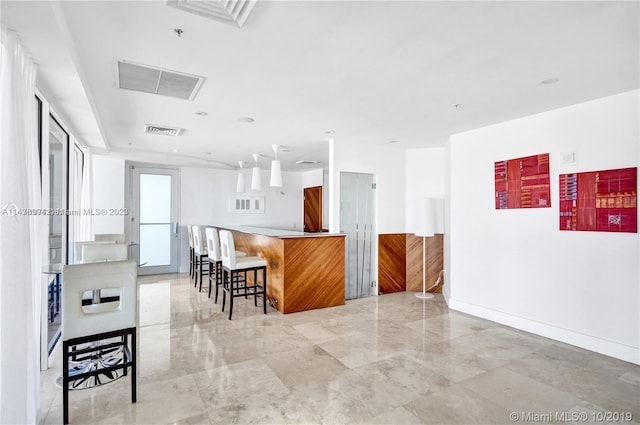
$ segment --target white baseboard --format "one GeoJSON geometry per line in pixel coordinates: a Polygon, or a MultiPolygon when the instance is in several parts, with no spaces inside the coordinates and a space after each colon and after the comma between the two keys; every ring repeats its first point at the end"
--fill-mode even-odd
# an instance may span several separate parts
{"type": "Polygon", "coordinates": [[[451,308],[450,303],[450,294],[449,290],[448,285],[445,284],[443,287],[442,291],[442,295],[444,300],[447,305],[447,306],[451,308]]]}
{"type": "Polygon", "coordinates": [[[592,351],[625,361],[640,365],[640,348],[626,345],[558,327],[484,307],[449,298],[448,290],[445,296],[443,289],[443,295],[450,309],[466,313],[532,333],[592,351]]]}

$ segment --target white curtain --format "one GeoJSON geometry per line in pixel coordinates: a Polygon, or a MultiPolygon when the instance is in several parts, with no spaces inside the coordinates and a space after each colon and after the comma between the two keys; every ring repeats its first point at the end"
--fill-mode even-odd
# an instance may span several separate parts
{"type": "Polygon", "coordinates": [[[39,399],[39,345],[42,284],[42,247],[46,242],[45,216],[21,214],[21,208],[36,209],[41,207],[39,155],[37,143],[37,120],[35,104],[35,89],[36,67],[19,42],[15,33],[1,34],[0,77],[0,205],[2,212],[0,219],[0,424],[30,424],[36,422],[39,399]]]}

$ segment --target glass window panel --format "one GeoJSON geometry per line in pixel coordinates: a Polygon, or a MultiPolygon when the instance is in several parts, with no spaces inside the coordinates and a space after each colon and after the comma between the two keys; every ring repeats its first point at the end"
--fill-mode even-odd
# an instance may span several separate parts
{"type": "Polygon", "coordinates": [[[170,224],[140,224],[140,263],[145,267],[170,265],[170,251],[171,233],[170,224]]]}
{"type": "Polygon", "coordinates": [[[171,220],[171,176],[167,175],[149,174],[140,174],[140,224],[147,223],[169,223],[171,220]]]}
{"type": "MultiPolygon", "coordinates": [[[[65,201],[65,185],[64,178],[65,174],[64,147],[67,143],[68,137],[66,133],[54,119],[50,117],[49,151],[49,174],[50,178],[49,195],[50,200],[49,207],[58,210],[66,208],[65,201]]],[[[49,263],[54,264],[62,263],[63,244],[64,215],[60,214],[50,214],[49,219],[49,263]]]]}

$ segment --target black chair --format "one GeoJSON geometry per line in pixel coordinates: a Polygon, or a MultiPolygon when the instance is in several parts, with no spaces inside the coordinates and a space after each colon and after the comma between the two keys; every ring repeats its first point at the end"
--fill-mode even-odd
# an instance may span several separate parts
{"type": "Polygon", "coordinates": [[[62,336],[63,342],[63,372],[62,376],[63,392],[63,420],[66,425],[69,421],[69,393],[70,385],[80,385],[90,380],[97,386],[101,383],[100,379],[111,378],[120,371],[125,375],[131,370],[131,402],[136,403],[136,322],[137,300],[137,265],[135,261],[114,261],[63,266],[62,336]],[[83,295],[87,292],[97,293],[106,288],[119,291],[119,295],[116,301],[88,304],[83,305],[83,295]]]}

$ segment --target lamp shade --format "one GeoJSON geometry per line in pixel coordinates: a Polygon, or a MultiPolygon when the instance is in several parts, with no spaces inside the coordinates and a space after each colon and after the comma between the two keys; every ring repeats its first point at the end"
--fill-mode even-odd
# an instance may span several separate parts
{"type": "Polygon", "coordinates": [[[282,187],[282,177],[280,161],[278,160],[273,160],[272,163],[271,167],[270,186],[275,187],[282,187]]]}
{"type": "Polygon", "coordinates": [[[281,164],[277,157],[279,145],[272,145],[273,150],[276,158],[272,161],[271,167],[270,184],[271,187],[282,187],[282,179],[281,164]]]}
{"type": "Polygon", "coordinates": [[[422,237],[429,237],[434,236],[435,232],[436,219],[435,202],[433,198],[422,198],[418,206],[417,217],[416,216],[414,235],[422,237]]]}
{"type": "Polygon", "coordinates": [[[258,166],[258,162],[259,154],[253,154],[254,159],[255,161],[255,165],[252,170],[251,189],[252,190],[256,191],[260,191],[262,186],[261,179],[260,170],[258,166]]]}
{"type": "Polygon", "coordinates": [[[237,179],[237,183],[236,192],[239,193],[244,193],[245,191],[245,179],[243,171],[244,161],[239,161],[239,167],[240,165],[239,173],[237,179]]]}
{"type": "Polygon", "coordinates": [[[240,170],[237,180],[237,185],[236,189],[237,193],[244,193],[245,191],[245,180],[244,175],[242,172],[242,170],[240,170]]]}
{"type": "Polygon", "coordinates": [[[261,180],[260,171],[259,167],[255,166],[257,167],[253,167],[252,172],[251,186],[251,190],[258,191],[262,190],[261,189],[261,180]]]}

